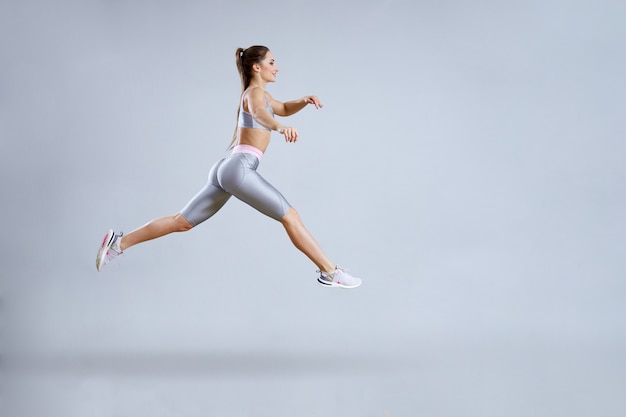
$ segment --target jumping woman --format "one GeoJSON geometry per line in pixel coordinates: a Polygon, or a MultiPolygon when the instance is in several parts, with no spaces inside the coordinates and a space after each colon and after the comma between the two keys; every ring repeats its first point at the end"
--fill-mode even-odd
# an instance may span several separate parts
{"type": "Polygon", "coordinates": [[[230,155],[217,162],[210,170],[207,183],[187,204],[178,214],[155,219],[126,235],[109,229],[97,254],[96,265],[98,272],[106,264],[134,245],[172,233],[188,231],[211,217],[233,196],[282,224],[293,244],[318,267],[320,275],[316,280],[324,287],[355,288],[361,284],[361,279],[352,276],[329,259],[301,221],[300,216],[279,191],[258,174],[257,168],[270,142],[271,131],[276,131],[284,136],[286,142],[295,143],[299,137],[297,128],[280,124],[273,116],[291,116],[311,103],[318,109],[323,107],[317,96],[306,96],[300,99],[286,102],[275,100],[265,89],[267,84],[275,81],[279,70],[271,51],[265,46],[253,46],[246,49],[238,48],[236,52],[236,62],[242,83],[242,91],[236,129],[228,149],[232,151],[230,155]]]}

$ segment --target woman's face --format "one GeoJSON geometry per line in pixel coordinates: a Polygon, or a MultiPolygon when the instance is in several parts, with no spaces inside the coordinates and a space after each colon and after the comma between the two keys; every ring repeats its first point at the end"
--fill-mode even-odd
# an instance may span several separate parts
{"type": "Polygon", "coordinates": [[[272,53],[268,51],[259,66],[259,73],[262,79],[266,82],[276,82],[276,76],[279,70],[272,53]]]}

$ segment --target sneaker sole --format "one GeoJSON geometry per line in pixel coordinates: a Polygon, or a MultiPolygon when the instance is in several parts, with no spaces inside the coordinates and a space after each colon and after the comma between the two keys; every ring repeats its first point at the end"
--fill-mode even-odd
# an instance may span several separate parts
{"type": "Polygon", "coordinates": [[[332,283],[326,282],[318,278],[317,280],[318,284],[324,287],[329,288],[338,288],[349,289],[358,288],[361,284],[350,286],[338,283],[330,282],[332,283]]]}
{"type": "Polygon", "coordinates": [[[115,235],[113,230],[109,230],[105,236],[96,258],[96,267],[98,272],[100,272],[103,265],[104,260],[106,257],[107,253],[111,246],[113,242],[115,235]]]}

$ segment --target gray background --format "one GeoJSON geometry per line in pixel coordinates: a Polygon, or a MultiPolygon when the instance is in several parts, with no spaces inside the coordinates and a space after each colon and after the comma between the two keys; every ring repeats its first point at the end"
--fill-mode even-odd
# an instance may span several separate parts
{"type": "Polygon", "coordinates": [[[284,1],[3,1],[0,12],[0,114],[3,232],[1,254],[4,367],[2,406],[10,417],[241,416],[451,417],[524,416],[622,416],[626,414],[625,260],[624,140],[626,7],[622,1],[284,1]],[[319,111],[310,107],[285,122],[300,128],[301,140],[293,146],[276,134],[259,170],[287,196],[331,258],[365,279],[362,288],[352,291],[328,291],[315,285],[315,267],[292,247],[281,226],[235,200],[198,229],[137,246],[99,274],[94,269],[95,252],[107,228],[133,229],[155,217],[177,212],[204,183],[209,166],[223,156],[234,127],[240,89],[233,51],[254,44],[269,45],[280,67],[279,81],[267,88],[277,99],[288,100],[315,93],[326,106],[319,111]]]}

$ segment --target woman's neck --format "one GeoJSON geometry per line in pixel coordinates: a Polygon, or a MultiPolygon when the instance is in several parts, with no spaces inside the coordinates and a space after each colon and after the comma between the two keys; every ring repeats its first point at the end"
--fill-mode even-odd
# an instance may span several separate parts
{"type": "Polygon", "coordinates": [[[252,79],[248,87],[248,88],[261,87],[264,91],[267,84],[267,82],[264,82],[264,81],[257,78],[253,79],[252,79]]]}

